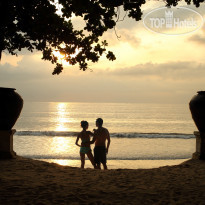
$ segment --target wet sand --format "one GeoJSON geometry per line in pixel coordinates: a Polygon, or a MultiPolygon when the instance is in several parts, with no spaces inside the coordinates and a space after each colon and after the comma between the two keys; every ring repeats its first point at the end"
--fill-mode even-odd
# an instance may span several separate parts
{"type": "Polygon", "coordinates": [[[150,169],[117,169],[102,171],[104,170],[83,169],[58,165],[59,164],[49,163],[41,161],[17,157],[17,159],[0,161],[1,172],[0,173],[0,204],[4,205],[9,204],[79,204],[150,204],[148,205],[157,204],[167,205],[170,204],[205,204],[205,161],[193,160],[189,160],[179,165],[173,166],[168,166],[150,169]]]}
{"type": "MultiPolygon", "coordinates": [[[[109,169],[147,169],[156,168],[164,166],[169,166],[178,165],[190,159],[186,159],[168,160],[109,160],[108,158],[108,164],[107,164],[109,169]]],[[[80,159],[76,160],[58,159],[40,159],[38,160],[45,161],[51,163],[56,163],[60,165],[62,165],[74,167],[79,167],[81,166],[81,162],[80,159]]],[[[85,168],[91,168],[93,167],[90,161],[86,159],[85,162],[85,168]]]]}

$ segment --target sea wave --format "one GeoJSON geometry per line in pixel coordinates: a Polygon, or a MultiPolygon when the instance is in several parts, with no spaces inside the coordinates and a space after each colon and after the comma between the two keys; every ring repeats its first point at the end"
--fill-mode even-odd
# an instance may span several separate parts
{"type": "MultiPolygon", "coordinates": [[[[140,133],[134,132],[130,133],[128,132],[126,133],[110,133],[110,136],[113,138],[165,138],[165,139],[170,138],[189,139],[194,138],[196,137],[192,134],[174,133],[140,133]]],[[[14,134],[18,136],[43,136],[56,137],[60,136],[65,137],[75,137],[77,136],[79,132],[61,131],[18,131],[14,134]]]]}
{"type": "Polygon", "coordinates": [[[66,137],[77,136],[79,132],[75,132],[59,131],[17,131],[15,134],[15,135],[20,136],[62,136],[66,137]]]}

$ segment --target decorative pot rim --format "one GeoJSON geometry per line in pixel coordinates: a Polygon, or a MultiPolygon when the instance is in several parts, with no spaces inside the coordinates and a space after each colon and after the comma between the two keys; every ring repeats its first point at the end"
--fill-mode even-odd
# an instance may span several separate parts
{"type": "Polygon", "coordinates": [[[17,90],[14,88],[12,88],[0,87],[1,90],[17,90]]]}
{"type": "Polygon", "coordinates": [[[201,94],[205,94],[205,91],[199,91],[196,93],[201,94]]]}

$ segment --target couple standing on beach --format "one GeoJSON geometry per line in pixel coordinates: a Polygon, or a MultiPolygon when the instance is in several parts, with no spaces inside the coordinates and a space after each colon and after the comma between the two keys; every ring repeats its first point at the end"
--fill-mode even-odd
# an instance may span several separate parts
{"type": "Polygon", "coordinates": [[[108,150],[110,145],[110,136],[108,131],[106,128],[102,127],[103,123],[103,120],[99,117],[96,121],[96,125],[97,129],[93,129],[94,133],[87,131],[89,125],[87,121],[81,121],[81,126],[83,129],[79,134],[77,137],[76,141],[76,145],[80,147],[81,167],[82,168],[84,168],[85,162],[85,154],[86,154],[95,169],[101,169],[101,162],[103,165],[104,169],[107,169],[107,162],[106,155],[108,154],[108,150]],[[94,152],[94,158],[90,147],[90,145],[94,143],[95,143],[94,152]],[[79,139],[81,139],[81,145],[78,144],[79,139]],[[93,138],[90,142],[90,136],[93,136],[93,138]],[[106,139],[107,141],[107,147],[106,144],[106,139]]]}

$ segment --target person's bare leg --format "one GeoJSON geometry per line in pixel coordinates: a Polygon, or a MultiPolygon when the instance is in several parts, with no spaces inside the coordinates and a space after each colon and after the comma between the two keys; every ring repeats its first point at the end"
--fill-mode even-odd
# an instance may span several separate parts
{"type": "Polygon", "coordinates": [[[107,170],[108,169],[106,163],[103,164],[104,170],[107,170]]]}
{"type": "Polygon", "coordinates": [[[95,162],[94,164],[94,159],[93,155],[91,151],[90,150],[87,154],[87,156],[89,159],[94,168],[96,167],[95,162]]]}
{"type": "Polygon", "coordinates": [[[85,154],[84,153],[80,153],[81,161],[81,168],[84,169],[85,161],[85,154]]]}

